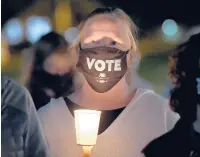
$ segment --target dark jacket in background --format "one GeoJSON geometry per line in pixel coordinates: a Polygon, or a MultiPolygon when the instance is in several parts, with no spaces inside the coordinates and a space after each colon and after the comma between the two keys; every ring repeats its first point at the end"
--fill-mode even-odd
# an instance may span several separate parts
{"type": "Polygon", "coordinates": [[[47,144],[43,135],[37,114],[36,110],[31,97],[27,90],[19,85],[15,81],[11,80],[6,77],[2,76],[1,85],[1,142],[1,153],[2,157],[49,157],[47,144]]]}
{"type": "Polygon", "coordinates": [[[194,130],[194,129],[193,125],[188,124],[188,125],[184,122],[186,121],[181,118],[177,123],[173,129],[169,132],[158,138],[149,143],[144,149],[143,152],[145,155],[145,157],[200,157],[200,134],[194,130]]]}

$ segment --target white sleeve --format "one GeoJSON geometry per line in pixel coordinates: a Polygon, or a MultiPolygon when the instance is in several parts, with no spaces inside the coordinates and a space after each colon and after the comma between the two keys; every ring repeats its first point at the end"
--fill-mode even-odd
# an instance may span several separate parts
{"type": "Polygon", "coordinates": [[[170,109],[172,108],[169,107],[169,105],[167,105],[165,114],[166,116],[165,115],[166,119],[166,123],[167,131],[169,131],[174,127],[176,123],[179,119],[180,117],[178,113],[176,113],[170,109]]]}
{"type": "Polygon", "coordinates": [[[49,103],[48,103],[39,109],[37,112],[41,121],[45,121],[46,117],[47,119],[48,114],[51,109],[51,106],[56,103],[55,99],[51,98],[49,103]]]}
{"type": "Polygon", "coordinates": [[[37,111],[42,127],[45,138],[47,142],[48,147],[51,154],[51,152],[48,138],[50,128],[49,127],[49,106],[53,103],[51,98],[51,101],[49,103],[42,107],[37,111]]]}
{"type": "Polygon", "coordinates": [[[47,111],[48,113],[47,108],[51,102],[49,102],[49,103],[42,107],[37,111],[39,118],[44,128],[45,121],[48,115],[47,111]]]}

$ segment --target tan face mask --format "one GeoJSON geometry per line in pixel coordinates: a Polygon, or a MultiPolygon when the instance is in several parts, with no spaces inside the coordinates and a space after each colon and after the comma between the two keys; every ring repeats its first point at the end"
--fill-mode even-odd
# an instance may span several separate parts
{"type": "Polygon", "coordinates": [[[108,91],[114,87],[121,79],[125,74],[127,70],[127,62],[126,62],[128,51],[123,51],[116,48],[106,47],[87,48],[83,49],[80,46],[80,52],[78,65],[77,66],[79,70],[85,77],[85,78],[92,89],[99,93],[104,93],[108,91]]]}

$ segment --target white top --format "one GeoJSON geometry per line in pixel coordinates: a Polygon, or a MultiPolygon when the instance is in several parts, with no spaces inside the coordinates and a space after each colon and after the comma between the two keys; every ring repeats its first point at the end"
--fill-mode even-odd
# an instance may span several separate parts
{"type": "MultiPolygon", "coordinates": [[[[92,152],[92,157],[142,157],[141,150],[152,140],[172,129],[174,125],[177,121],[179,119],[179,115],[171,111],[168,105],[167,100],[159,96],[150,90],[138,89],[135,95],[134,99],[131,100],[129,104],[114,121],[103,133],[98,136],[97,140],[97,144],[93,147],[92,152]]],[[[44,128],[44,132],[46,136],[52,157],[81,157],[81,148],[78,146],[76,144],[75,121],[68,108],[63,98],[57,99],[52,99],[49,104],[43,107],[39,110],[39,116],[42,122],[44,128]]]]}

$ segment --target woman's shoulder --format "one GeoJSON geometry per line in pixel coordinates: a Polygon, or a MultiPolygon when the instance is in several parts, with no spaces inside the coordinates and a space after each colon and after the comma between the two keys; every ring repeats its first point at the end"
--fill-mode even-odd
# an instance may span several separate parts
{"type": "Polygon", "coordinates": [[[47,117],[47,120],[49,116],[51,116],[59,114],[59,111],[60,113],[63,109],[64,108],[66,107],[65,101],[64,101],[63,97],[61,97],[57,99],[52,98],[49,103],[42,107],[38,110],[38,114],[41,120],[42,119],[46,119],[47,117]]]}
{"type": "Polygon", "coordinates": [[[166,121],[167,129],[170,130],[172,129],[177,121],[180,117],[179,115],[172,110],[169,104],[169,100],[163,97],[151,90],[146,90],[142,89],[141,96],[141,97],[138,103],[138,106],[140,106],[140,108],[145,110],[148,111],[148,114],[160,115],[164,115],[161,117],[164,117],[166,121]]]}
{"type": "Polygon", "coordinates": [[[144,89],[140,88],[140,90],[139,88],[136,94],[136,99],[137,99],[141,102],[139,103],[143,103],[145,105],[149,105],[156,106],[164,108],[169,108],[169,104],[168,106],[169,102],[168,99],[165,98],[156,93],[152,90],[148,89],[144,89]]]}
{"type": "Polygon", "coordinates": [[[136,94],[139,96],[145,96],[158,100],[167,102],[169,100],[165,98],[156,93],[154,90],[150,89],[138,88],[140,89],[138,89],[136,94]]]}

